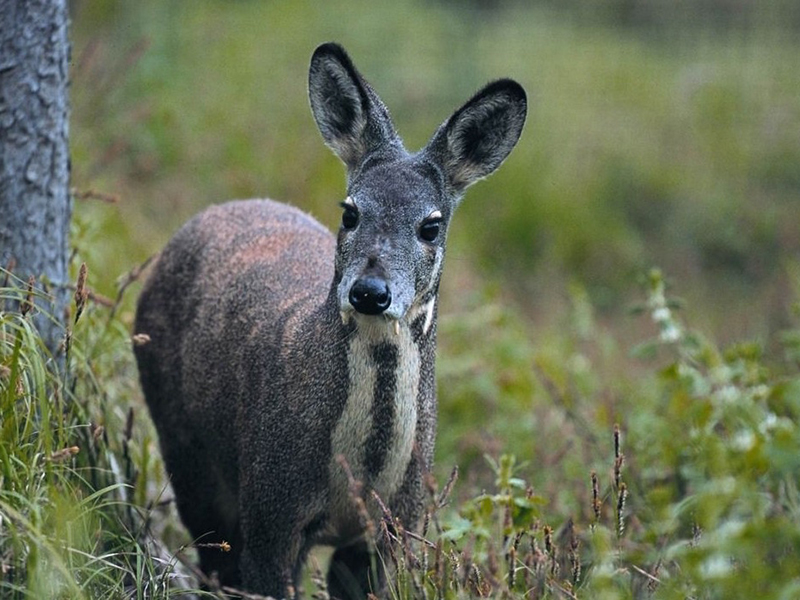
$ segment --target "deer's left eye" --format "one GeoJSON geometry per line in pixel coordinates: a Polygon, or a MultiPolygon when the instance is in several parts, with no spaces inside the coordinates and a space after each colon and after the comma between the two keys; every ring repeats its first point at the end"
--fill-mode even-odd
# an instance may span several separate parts
{"type": "Polygon", "coordinates": [[[427,242],[434,242],[439,235],[441,223],[441,218],[437,217],[427,219],[420,225],[419,234],[421,239],[427,242]]]}

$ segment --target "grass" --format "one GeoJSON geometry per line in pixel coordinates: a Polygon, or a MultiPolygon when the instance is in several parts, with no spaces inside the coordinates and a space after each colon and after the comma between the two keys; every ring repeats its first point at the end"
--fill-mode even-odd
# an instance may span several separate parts
{"type": "MultiPolygon", "coordinates": [[[[431,478],[428,525],[423,539],[401,534],[392,541],[393,597],[464,598],[792,598],[800,593],[800,427],[800,332],[797,210],[800,67],[796,35],[772,22],[750,30],[636,29],[512,3],[489,13],[433,3],[224,3],[197,1],[192,7],[144,1],[134,7],[110,2],[74,3],[72,183],[86,198],[75,203],[73,279],[84,260],[89,266],[87,303],[79,319],[70,323],[70,355],[49,356],[30,318],[11,307],[25,296],[25,283],[8,280],[0,298],[0,598],[172,598],[200,585],[190,572],[192,545],[175,517],[154,433],[139,393],[129,340],[137,265],[161,247],[174,228],[201,207],[227,198],[269,195],[301,205],[332,226],[343,182],[341,168],[319,141],[304,99],[306,61],[316,42],[338,38],[387,101],[410,146],[419,146],[450,111],[489,78],[510,74],[531,92],[531,115],[521,144],[493,180],[471,190],[456,219],[442,294],[438,369],[440,410],[436,471],[431,478]],[[649,269],[660,263],[670,280],[649,269]]],[[[325,598],[323,578],[311,567],[306,588],[325,598]]]]}
{"type": "Polygon", "coordinates": [[[161,471],[148,456],[147,450],[153,442],[147,429],[133,429],[134,409],[124,403],[133,396],[132,363],[126,326],[89,300],[88,288],[78,280],[73,320],[55,357],[49,353],[36,330],[31,311],[16,310],[28,289],[5,272],[6,286],[0,289],[0,394],[2,409],[0,421],[0,572],[0,598],[26,598],[168,597],[169,571],[150,532],[148,487],[156,485],[161,471]]]}
{"type": "MultiPolygon", "coordinates": [[[[546,422],[536,424],[529,433],[536,440],[526,448],[505,448],[528,458],[533,447],[532,465],[542,465],[544,472],[530,466],[526,477],[546,502],[535,514],[535,519],[566,532],[579,531],[584,579],[574,592],[580,597],[648,597],[651,586],[655,597],[791,597],[799,584],[792,565],[799,540],[793,521],[796,514],[797,466],[792,448],[796,448],[797,367],[795,359],[767,366],[758,344],[740,344],[721,350],[682,323],[665,297],[663,280],[654,272],[648,298],[642,309],[653,323],[654,337],[632,350],[650,366],[633,380],[610,382],[592,368],[590,358],[563,357],[561,361],[537,361],[530,385],[536,389],[537,378],[553,402],[546,422]],[[620,454],[610,419],[620,424],[624,441],[621,477],[627,496],[620,512],[622,487],[616,474],[620,454]],[[536,433],[556,430],[560,434],[549,438],[536,433]],[[590,485],[593,472],[598,475],[598,487],[590,485]]],[[[559,549],[562,557],[568,554],[572,532],[559,549]]],[[[501,518],[496,509],[492,516],[497,524],[501,518]]],[[[529,410],[544,412],[535,402],[529,410]]],[[[498,436],[509,429],[501,425],[498,436]]]]}
{"type": "MultiPolygon", "coordinates": [[[[653,271],[640,317],[652,323],[653,336],[633,350],[643,365],[634,378],[611,382],[574,348],[559,359],[525,347],[523,339],[503,339],[518,329],[507,324],[478,351],[497,363],[481,366],[470,354],[443,359],[443,382],[459,377],[466,392],[441,394],[442,451],[459,457],[461,478],[430,475],[428,511],[421,535],[405,531],[389,512],[372,529],[389,538],[390,555],[382,557],[394,571],[391,595],[396,598],[466,598],[482,596],[513,598],[789,598],[800,589],[800,452],[800,362],[799,327],[783,334],[783,359],[766,358],[757,344],[742,344],[720,349],[679,320],[659,272],[653,271]],[[451,449],[465,425],[454,415],[471,403],[486,409],[490,397],[519,423],[501,418],[486,424],[483,457],[451,449]],[[448,371],[449,361],[467,366],[465,372],[448,371]]],[[[28,316],[11,310],[0,314],[2,382],[2,485],[0,493],[2,596],[12,598],[173,597],[191,588],[189,544],[161,503],[165,485],[150,425],[135,417],[138,410],[126,329],[111,308],[91,303],[69,333],[70,349],[63,373],[47,354],[28,316]]],[[[583,344],[595,342],[586,315],[573,319],[583,344]]],[[[324,579],[312,568],[308,586],[324,599],[324,579]]],[[[3,299],[20,298],[20,286],[3,288],[3,299]]]]}

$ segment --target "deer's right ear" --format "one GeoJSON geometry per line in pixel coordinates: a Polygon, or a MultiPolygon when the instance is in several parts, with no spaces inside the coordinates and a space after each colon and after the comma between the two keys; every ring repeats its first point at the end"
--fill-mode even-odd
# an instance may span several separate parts
{"type": "Polygon", "coordinates": [[[350,169],[355,169],[362,161],[366,154],[375,150],[384,143],[396,140],[397,136],[386,108],[369,85],[358,72],[344,49],[336,43],[327,43],[319,46],[312,56],[309,72],[309,99],[313,115],[325,142],[350,169]]]}

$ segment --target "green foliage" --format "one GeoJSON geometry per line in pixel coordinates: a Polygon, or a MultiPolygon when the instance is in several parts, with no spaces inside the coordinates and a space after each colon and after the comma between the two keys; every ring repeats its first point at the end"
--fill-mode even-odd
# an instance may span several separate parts
{"type": "Polygon", "coordinates": [[[639,463],[648,466],[640,485],[643,507],[654,520],[656,530],[665,542],[664,556],[676,565],[665,564],[669,574],[666,587],[677,593],[689,583],[705,598],[748,597],[790,597],[799,584],[797,558],[800,547],[797,506],[800,438],[800,376],[793,366],[767,367],[758,344],[738,344],[722,351],[698,335],[686,331],[674,317],[663,298],[663,283],[657,274],[653,276],[649,308],[651,317],[659,326],[659,342],[668,346],[675,356],[673,362],[659,373],[657,393],[652,397],[651,416],[637,425],[636,454],[639,463]]]}
{"type": "MultiPolygon", "coordinates": [[[[659,271],[650,273],[647,300],[637,311],[655,326],[654,338],[634,348],[635,362],[645,365],[626,381],[609,382],[586,355],[599,336],[586,292],[574,287],[568,340],[543,352],[534,350],[521,331],[524,321],[510,309],[486,309],[470,318],[445,323],[444,331],[455,351],[461,334],[472,340],[479,329],[486,344],[459,349],[462,371],[445,365],[441,398],[445,460],[458,457],[469,482],[457,485],[455,470],[441,490],[429,479],[430,501],[422,536],[409,532],[387,512],[375,529],[388,540],[393,598],[467,598],[482,596],[514,598],[789,598],[800,589],[800,373],[795,359],[797,331],[787,332],[784,359],[766,356],[758,344],[737,344],[721,350],[678,319],[659,271]],[[474,412],[499,416],[484,420],[483,440],[502,435],[493,444],[448,449],[449,429],[463,427],[455,414],[467,408],[470,389],[474,412]],[[546,430],[556,425],[573,437],[565,448],[543,449],[525,441],[539,431],[546,444],[555,443],[546,430]],[[612,427],[593,404],[607,394],[615,395],[612,427]],[[537,416],[537,423],[519,417],[525,412],[537,416]]],[[[2,406],[0,532],[4,597],[28,598],[164,597],[183,592],[175,568],[186,543],[163,531],[159,542],[148,535],[148,511],[163,489],[162,467],[153,455],[150,427],[135,423],[125,401],[135,395],[126,330],[114,312],[90,304],[66,337],[64,373],[48,355],[27,316],[12,308],[0,314],[2,406]]],[[[10,285],[0,296],[10,307],[19,306],[26,292],[10,285]]],[[[323,579],[317,575],[309,583],[325,598],[323,579]]],[[[623,361],[612,345],[604,351],[623,361]]]]}
{"type": "MultiPolygon", "coordinates": [[[[787,360],[766,356],[761,345],[740,342],[722,350],[676,318],[676,302],[668,299],[662,274],[654,270],[649,276],[647,301],[636,312],[648,316],[656,330],[655,337],[633,348],[635,375],[612,381],[578,351],[590,353],[594,326],[576,289],[571,321],[573,342],[562,347],[561,360],[549,360],[529,346],[526,358],[518,363],[503,352],[503,338],[516,336],[517,327],[480,330],[490,346],[456,348],[456,362],[484,359],[484,367],[456,374],[460,382],[451,391],[449,367],[444,369],[441,408],[449,427],[450,411],[460,413],[468,401],[459,389],[474,389],[472,413],[509,413],[522,423],[521,412],[548,416],[526,435],[545,434],[531,445],[551,445],[546,429],[556,422],[570,441],[557,462],[549,459],[547,452],[524,443],[528,424],[509,427],[502,417],[484,420],[477,446],[533,459],[518,467],[511,454],[490,460],[494,491],[464,501],[444,522],[443,539],[455,544],[450,551],[463,555],[450,566],[456,571],[466,552],[493,592],[507,596],[527,592],[530,597],[645,598],[793,597],[800,585],[800,503],[800,372],[795,358],[796,330],[785,334],[787,360]],[[534,366],[522,393],[503,400],[502,387],[509,379],[524,379],[524,360],[534,366]],[[480,389],[492,389],[497,404],[489,409],[480,389]],[[509,539],[522,549],[509,564],[509,539]],[[509,584],[513,564],[520,574],[515,587],[509,584]],[[601,417],[607,409],[619,428],[601,417]],[[598,407],[611,395],[613,406],[598,407]]],[[[475,472],[474,455],[462,448],[458,455],[463,469],[475,472]]]]}
{"type": "MultiPolygon", "coordinates": [[[[132,414],[124,409],[134,386],[127,331],[118,320],[92,306],[75,310],[74,325],[67,330],[58,356],[51,356],[38,335],[25,304],[26,289],[7,272],[0,272],[6,283],[0,290],[0,495],[0,595],[4,598],[63,598],[140,597],[165,598],[170,595],[168,583],[170,569],[159,564],[158,545],[149,537],[147,521],[146,493],[134,498],[133,490],[142,490],[142,476],[151,486],[161,477],[160,469],[146,454],[134,458],[137,447],[153,444],[141,428],[137,441],[133,439],[132,414]]],[[[85,295],[76,293],[81,308],[88,302],[85,295]]]]}

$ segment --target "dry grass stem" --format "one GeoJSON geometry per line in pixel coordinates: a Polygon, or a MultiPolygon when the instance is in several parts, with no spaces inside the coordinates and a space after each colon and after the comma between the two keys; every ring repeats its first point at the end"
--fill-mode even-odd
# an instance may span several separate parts
{"type": "Polygon", "coordinates": [[[130,285],[138,280],[146,269],[161,253],[157,253],[152,255],[140,264],[131,269],[128,273],[119,280],[119,288],[115,299],[111,307],[109,315],[109,322],[114,318],[123,298],[125,292],[130,285]]]}
{"type": "Polygon", "coordinates": [[[70,446],[54,452],[50,455],[49,460],[53,462],[59,462],[78,454],[80,452],[80,448],[77,446],[70,446]]]}
{"type": "MultiPolygon", "coordinates": [[[[638,573],[648,579],[648,587],[652,592],[661,582],[656,576],[648,572],[634,564],[630,564],[631,568],[638,573]],[[653,586],[651,590],[650,588],[651,584],[653,586]]],[[[659,561],[654,569],[656,573],[660,567],[661,562],[659,561]]]]}
{"type": "Polygon", "coordinates": [[[123,431],[123,437],[124,441],[129,442],[132,437],[133,428],[135,417],[135,412],[133,407],[131,406],[128,411],[126,419],[125,427],[123,431]]]}
{"type": "Polygon", "coordinates": [[[509,491],[509,501],[505,503],[503,515],[503,547],[506,548],[508,544],[511,533],[513,533],[512,504],[513,500],[509,491]]]}
{"type": "Polygon", "coordinates": [[[621,475],[622,469],[624,462],[624,454],[620,454],[615,457],[614,466],[613,473],[614,471],[614,484],[616,489],[619,489],[621,484],[621,475]]]}
{"type": "Polygon", "coordinates": [[[24,317],[32,311],[34,307],[34,302],[33,302],[35,279],[33,275],[31,275],[28,280],[26,290],[26,296],[20,306],[20,314],[24,317]]]}
{"type": "Polygon", "coordinates": [[[396,572],[400,567],[398,558],[394,546],[397,540],[391,533],[389,530],[389,526],[385,520],[381,520],[381,529],[385,542],[385,546],[388,550],[390,558],[396,572]]]}
{"type": "Polygon", "coordinates": [[[106,193],[91,189],[80,191],[78,191],[75,187],[70,190],[73,197],[78,200],[97,200],[109,204],[115,204],[119,202],[120,196],[117,194],[106,193]]]}
{"type": "Polygon", "coordinates": [[[545,548],[545,552],[549,555],[554,554],[554,548],[552,540],[552,528],[546,524],[543,529],[544,537],[545,548]]]}
{"type": "Polygon", "coordinates": [[[431,548],[435,548],[436,544],[429,540],[424,536],[420,534],[414,533],[416,532],[406,530],[406,535],[410,538],[422,544],[427,547],[431,548]]]}
{"type": "Polygon", "coordinates": [[[560,584],[555,580],[550,580],[548,583],[549,585],[557,590],[571,600],[578,600],[578,598],[571,589],[560,584]]]}
{"type": "Polygon", "coordinates": [[[402,547],[407,567],[412,570],[418,568],[421,563],[412,549],[409,536],[407,530],[402,525],[399,520],[395,519],[395,526],[397,530],[397,535],[400,540],[402,540],[402,547]]]}
{"type": "Polygon", "coordinates": [[[76,311],[73,323],[77,323],[78,320],[83,312],[88,296],[88,289],[86,288],[87,274],[88,269],[86,264],[84,261],[80,267],[74,297],[76,307],[76,311]]]}
{"type": "MultiPolygon", "coordinates": [[[[105,308],[114,308],[115,304],[115,301],[91,289],[90,287],[86,286],[86,299],[105,308]]],[[[69,284],[68,289],[74,292],[77,291],[77,286],[73,284],[69,284]]]]}
{"type": "Polygon", "coordinates": [[[349,493],[359,516],[361,523],[365,530],[368,539],[374,539],[375,533],[375,525],[367,509],[363,496],[363,483],[355,478],[348,462],[344,456],[340,454],[336,458],[337,463],[339,463],[345,473],[348,480],[349,493]]]}
{"type": "Polygon", "coordinates": [[[65,331],[64,338],[60,345],[60,350],[64,350],[63,351],[67,357],[68,356],[71,348],[73,334],[71,329],[68,326],[65,331]]]}
{"type": "Polygon", "coordinates": [[[517,548],[514,546],[512,546],[509,551],[508,558],[508,588],[513,589],[515,582],[516,567],[517,553],[517,548]]]}
{"type": "Polygon", "coordinates": [[[201,548],[218,549],[222,552],[226,552],[226,553],[231,551],[231,546],[228,542],[223,540],[222,542],[216,543],[196,543],[192,546],[196,548],[201,548]]]}
{"type": "Polygon", "coordinates": [[[8,261],[6,265],[5,270],[2,286],[4,288],[8,288],[9,286],[10,277],[14,270],[16,266],[16,259],[12,256],[8,261]]]}
{"type": "Polygon", "coordinates": [[[394,526],[394,519],[390,511],[381,498],[373,489],[371,492],[371,497],[375,500],[378,506],[381,511],[383,519],[389,526],[394,526]]]}
{"type": "Polygon", "coordinates": [[[569,559],[571,567],[572,585],[577,585],[580,579],[582,566],[579,552],[580,546],[580,542],[575,532],[573,526],[569,544],[569,559]]]}
{"type": "Polygon", "coordinates": [[[654,566],[651,573],[649,575],[650,577],[648,581],[648,591],[651,593],[655,592],[656,589],[661,582],[658,578],[660,571],[662,563],[662,559],[660,557],[654,566]]]}
{"type": "Polygon", "coordinates": [[[627,486],[624,482],[620,484],[617,506],[617,533],[618,537],[622,537],[624,532],[624,512],[628,493],[627,486]]]}
{"type": "Polygon", "coordinates": [[[458,467],[454,466],[448,479],[436,503],[437,508],[445,507],[454,486],[458,478],[458,467]]]}

